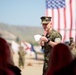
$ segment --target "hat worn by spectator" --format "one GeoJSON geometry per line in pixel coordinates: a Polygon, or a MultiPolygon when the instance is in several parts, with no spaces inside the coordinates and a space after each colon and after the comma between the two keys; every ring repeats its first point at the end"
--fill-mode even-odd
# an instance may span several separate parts
{"type": "Polygon", "coordinates": [[[42,16],[41,19],[41,23],[44,24],[48,24],[51,20],[52,17],[46,16],[42,16]]]}

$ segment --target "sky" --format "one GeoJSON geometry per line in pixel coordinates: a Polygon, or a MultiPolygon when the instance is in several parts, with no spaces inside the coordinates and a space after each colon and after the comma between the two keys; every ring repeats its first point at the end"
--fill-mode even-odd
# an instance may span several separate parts
{"type": "Polygon", "coordinates": [[[45,15],[46,8],[45,4],[45,0],[0,0],[0,23],[3,23],[11,25],[18,25],[33,26],[41,26],[41,21],[40,17],[45,15]]]}

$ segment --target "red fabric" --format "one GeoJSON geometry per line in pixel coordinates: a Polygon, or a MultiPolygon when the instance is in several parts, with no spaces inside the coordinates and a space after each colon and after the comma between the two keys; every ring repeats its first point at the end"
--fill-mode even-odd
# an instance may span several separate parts
{"type": "Polygon", "coordinates": [[[5,69],[6,73],[9,75],[15,75],[14,72],[8,69],[5,69]]]}
{"type": "Polygon", "coordinates": [[[53,75],[53,73],[63,67],[64,67],[70,63],[73,59],[71,52],[69,49],[69,47],[67,45],[60,43],[55,46],[54,47],[52,50],[50,57],[49,63],[49,67],[46,75],[53,75]]]}

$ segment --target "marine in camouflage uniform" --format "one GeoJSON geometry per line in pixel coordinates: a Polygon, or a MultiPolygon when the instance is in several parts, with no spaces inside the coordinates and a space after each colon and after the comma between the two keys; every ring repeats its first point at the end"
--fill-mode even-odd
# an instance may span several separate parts
{"type": "Polygon", "coordinates": [[[69,47],[74,57],[76,58],[76,45],[73,39],[73,37],[70,37],[69,40],[70,40],[69,45],[69,47]]]}
{"type": "Polygon", "coordinates": [[[74,57],[76,58],[76,44],[74,43],[71,44],[72,50],[71,51],[74,57]]]}
{"type": "Polygon", "coordinates": [[[69,47],[71,51],[73,47],[72,44],[74,44],[73,37],[70,37],[69,39],[70,43],[69,41],[69,47]]]}
{"type": "Polygon", "coordinates": [[[43,46],[41,45],[44,50],[44,60],[43,71],[43,75],[45,75],[46,72],[48,68],[49,63],[48,65],[48,63],[50,54],[51,54],[52,47],[56,44],[60,42],[61,42],[62,37],[61,34],[52,28],[51,29],[50,23],[51,17],[50,17],[45,16],[41,17],[42,24],[44,29],[44,31],[46,31],[46,35],[41,37],[40,40],[41,43],[44,42],[44,45],[43,46]],[[50,28],[48,28],[48,27],[49,27],[50,28]],[[47,30],[48,29],[48,32],[47,30]],[[46,41],[47,40],[49,41],[46,41]],[[50,43],[51,43],[51,44],[50,45],[50,43]],[[52,44],[53,43],[55,44],[52,44]]]}
{"type": "MultiPolygon", "coordinates": [[[[44,74],[42,75],[44,75],[48,67],[48,63],[50,54],[52,49],[52,46],[48,44],[45,42],[44,45],[43,49],[44,47],[44,61],[43,72],[44,74]]],[[[51,41],[55,42],[55,39],[58,38],[62,38],[60,33],[54,30],[53,30],[48,34],[45,36],[51,40],[51,41]]]]}
{"type": "Polygon", "coordinates": [[[20,47],[18,52],[19,58],[18,64],[21,69],[21,67],[24,68],[25,62],[25,49],[24,51],[23,47],[20,47]]]}

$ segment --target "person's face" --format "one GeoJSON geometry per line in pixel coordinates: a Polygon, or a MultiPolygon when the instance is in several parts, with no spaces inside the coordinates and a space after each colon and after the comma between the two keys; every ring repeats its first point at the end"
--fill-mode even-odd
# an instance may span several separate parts
{"type": "Polygon", "coordinates": [[[43,28],[45,31],[49,31],[50,29],[51,27],[52,29],[52,23],[50,22],[51,23],[43,24],[42,23],[43,28]]]}

